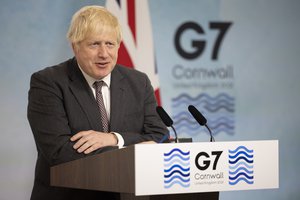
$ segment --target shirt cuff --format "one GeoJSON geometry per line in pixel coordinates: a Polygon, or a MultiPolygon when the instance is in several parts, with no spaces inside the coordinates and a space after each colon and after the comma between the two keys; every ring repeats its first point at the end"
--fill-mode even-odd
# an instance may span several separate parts
{"type": "Polygon", "coordinates": [[[123,148],[124,144],[124,140],[122,136],[118,133],[114,132],[111,133],[113,134],[117,137],[118,143],[117,141],[117,145],[119,148],[123,148]]]}

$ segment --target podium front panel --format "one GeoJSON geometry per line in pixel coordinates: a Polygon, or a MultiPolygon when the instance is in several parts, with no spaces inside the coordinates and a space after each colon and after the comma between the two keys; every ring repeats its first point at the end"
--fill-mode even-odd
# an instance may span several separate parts
{"type": "Polygon", "coordinates": [[[270,141],[248,141],[226,142],[200,143],[154,144],[143,144],[135,145],[134,149],[135,153],[135,195],[149,195],[206,192],[221,191],[246,190],[263,189],[278,188],[279,184],[278,151],[278,140],[270,141]]]}

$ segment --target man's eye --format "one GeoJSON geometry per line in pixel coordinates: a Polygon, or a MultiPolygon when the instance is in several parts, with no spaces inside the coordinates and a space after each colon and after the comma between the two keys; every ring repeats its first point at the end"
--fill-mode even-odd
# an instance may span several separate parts
{"type": "Polygon", "coordinates": [[[115,45],[116,44],[112,42],[108,42],[105,44],[109,47],[114,47],[115,45]]]}
{"type": "Polygon", "coordinates": [[[91,43],[89,46],[93,47],[97,47],[101,44],[97,42],[93,42],[95,43],[91,43]]]}

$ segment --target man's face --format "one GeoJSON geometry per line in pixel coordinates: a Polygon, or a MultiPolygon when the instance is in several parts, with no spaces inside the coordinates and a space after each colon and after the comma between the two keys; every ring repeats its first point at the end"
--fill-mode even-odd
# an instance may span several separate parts
{"type": "Polygon", "coordinates": [[[72,44],[73,50],[78,63],[84,72],[90,76],[96,79],[101,79],[108,75],[115,67],[118,55],[119,44],[117,42],[117,37],[116,33],[112,31],[113,32],[107,32],[99,34],[92,34],[82,41],[76,44],[72,44]]]}

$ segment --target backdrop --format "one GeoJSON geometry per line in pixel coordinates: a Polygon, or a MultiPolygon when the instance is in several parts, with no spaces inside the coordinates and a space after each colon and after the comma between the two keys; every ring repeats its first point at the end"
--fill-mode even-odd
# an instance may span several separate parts
{"type": "Polygon", "coordinates": [[[28,0],[19,1],[13,0],[1,0],[0,5],[0,78],[1,97],[0,102],[1,111],[0,118],[1,135],[0,156],[0,200],[18,200],[29,199],[33,182],[36,151],[34,140],[26,116],[28,90],[30,77],[32,73],[45,67],[59,63],[73,56],[65,35],[73,13],[84,5],[95,4],[106,6],[120,18],[124,34],[124,39],[121,50],[124,55],[119,61],[146,72],[149,76],[161,103],[174,120],[175,127],[180,137],[192,137],[194,141],[205,142],[209,140],[207,132],[194,121],[187,111],[187,106],[193,104],[205,115],[217,141],[260,140],[279,139],[280,157],[280,189],[231,192],[221,192],[220,200],[239,199],[268,199],[273,200],[290,199],[300,199],[298,171],[300,163],[297,155],[300,151],[299,137],[300,67],[300,39],[299,13],[300,2],[296,0],[223,0],[170,0],[132,1],[96,0],[92,1],[28,0]]]}

